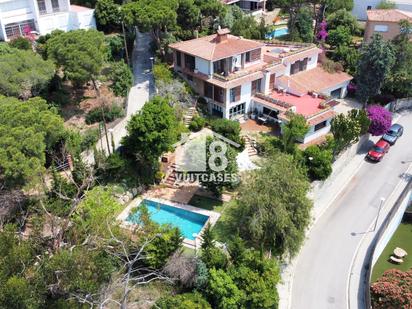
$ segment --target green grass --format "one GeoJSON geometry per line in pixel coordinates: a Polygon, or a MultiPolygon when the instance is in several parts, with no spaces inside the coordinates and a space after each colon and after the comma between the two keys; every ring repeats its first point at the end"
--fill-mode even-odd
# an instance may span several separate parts
{"type": "Polygon", "coordinates": [[[214,211],[221,212],[223,207],[223,202],[219,200],[211,198],[198,195],[194,195],[191,199],[188,204],[202,209],[214,211]]]}
{"type": "Polygon", "coordinates": [[[372,277],[372,282],[375,282],[386,270],[394,268],[400,270],[405,271],[412,268],[412,224],[405,223],[401,223],[396,231],[383,251],[381,255],[373,268],[372,277]],[[404,262],[398,265],[390,262],[389,258],[393,254],[393,250],[397,247],[400,247],[407,251],[408,255],[404,258],[403,257],[404,262]]]}
{"type": "Polygon", "coordinates": [[[213,228],[213,232],[215,233],[216,240],[221,241],[219,242],[227,243],[232,237],[235,233],[236,233],[235,228],[232,223],[232,219],[231,212],[236,206],[236,200],[232,200],[229,202],[224,203],[223,208],[222,206],[221,216],[214,226],[213,228]]]}

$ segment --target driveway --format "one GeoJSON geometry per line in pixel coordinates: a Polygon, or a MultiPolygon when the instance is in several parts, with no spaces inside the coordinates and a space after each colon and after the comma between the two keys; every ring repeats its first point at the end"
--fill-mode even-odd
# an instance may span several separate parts
{"type": "MultiPolygon", "coordinates": [[[[137,31],[136,38],[132,55],[131,60],[133,64],[134,85],[129,92],[126,110],[126,117],[109,130],[109,145],[111,150],[111,135],[112,133],[116,148],[120,145],[122,138],[127,135],[126,126],[132,115],[140,111],[140,110],[148,100],[154,89],[154,83],[151,71],[151,59],[150,46],[151,38],[149,34],[145,33],[141,33],[137,31]]],[[[107,143],[104,135],[101,140],[99,140],[96,146],[98,150],[104,150],[107,154],[107,143]]],[[[93,160],[93,154],[87,156],[87,161],[93,160]]]]}
{"type": "MultiPolygon", "coordinates": [[[[365,162],[329,208],[325,212],[309,233],[306,241],[297,259],[293,283],[291,309],[316,309],[347,308],[348,304],[347,295],[347,285],[351,267],[351,263],[357,248],[364,234],[370,232],[369,228],[376,218],[381,197],[388,198],[399,182],[412,161],[412,148],[410,144],[412,137],[412,113],[404,115],[399,121],[405,128],[405,133],[397,143],[380,163],[373,163],[365,162]]],[[[365,290],[366,286],[360,281],[359,291],[365,290]]],[[[356,308],[364,308],[361,302],[356,308]]]]}

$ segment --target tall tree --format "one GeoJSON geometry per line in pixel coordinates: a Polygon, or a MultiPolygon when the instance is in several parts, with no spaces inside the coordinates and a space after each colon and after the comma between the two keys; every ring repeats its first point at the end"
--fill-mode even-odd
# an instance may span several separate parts
{"type": "Polygon", "coordinates": [[[33,98],[26,101],[20,101],[14,98],[10,98],[0,97],[0,188],[2,182],[8,186],[23,185],[32,181],[39,177],[44,170],[44,166],[46,162],[46,150],[51,150],[62,137],[64,132],[63,121],[54,109],[50,109],[46,101],[39,98],[33,98]]]}
{"type": "Polygon", "coordinates": [[[177,141],[178,135],[178,123],[173,109],[165,98],[155,97],[145,104],[142,110],[131,118],[127,126],[128,135],[123,139],[122,143],[126,148],[127,152],[146,162],[152,163],[156,162],[162,153],[168,151],[173,144],[177,141]]]}
{"type": "Polygon", "coordinates": [[[261,169],[255,170],[248,175],[248,181],[242,185],[239,191],[238,204],[232,219],[243,238],[262,250],[269,250],[279,257],[285,254],[291,256],[296,254],[304,240],[305,230],[309,223],[312,203],[307,197],[309,182],[303,172],[299,169],[291,156],[283,153],[278,153],[265,161],[261,169]]]}
{"type": "Polygon", "coordinates": [[[356,77],[357,83],[357,97],[365,106],[367,103],[369,98],[380,93],[383,84],[393,66],[395,59],[392,43],[384,41],[381,35],[376,34],[373,37],[371,42],[363,48],[358,66],[358,69],[356,77]]]}
{"type": "Polygon", "coordinates": [[[55,74],[55,70],[52,62],[43,60],[40,56],[28,50],[20,50],[12,48],[4,48],[0,47],[0,93],[4,95],[17,97],[23,99],[27,99],[33,96],[39,95],[41,91],[45,89],[55,74]]]}
{"type": "Polygon", "coordinates": [[[62,68],[66,77],[78,85],[82,85],[88,81],[92,81],[97,91],[96,80],[101,71],[103,65],[107,54],[105,42],[103,33],[95,30],[76,30],[67,32],[54,36],[47,41],[47,53],[48,57],[54,60],[58,66],[62,68]]]}
{"type": "Polygon", "coordinates": [[[133,1],[125,4],[122,9],[126,23],[130,25],[136,25],[140,31],[146,32],[149,31],[154,39],[157,48],[161,48],[161,37],[162,33],[175,28],[177,24],[177,18],[178,0],[141,0],[139,1],[133,1]]]}
{"type": "Polygon", "coordinates": [[[313,23],[313,19],[312,15],[310,11],[307,7],[303,7],[297,11],[296,16],[294,20],[290,19],[288,24],[290,35],[290,40],[296,40],[306,42],[312,42],[314,33],[313,23]]]}
{"type": "Polygon", "coordinates": [[[406,20],[402,20],[400,23],[401,30],[399,35],[393,39],[393,43],[395,55],[395,62],[393,67],[389,74],[384,86],[385,90],[389,91],[397,97],[408,97],[412,95],[412,43],[409,38],[412,28],[412,24],[406,20]]]}

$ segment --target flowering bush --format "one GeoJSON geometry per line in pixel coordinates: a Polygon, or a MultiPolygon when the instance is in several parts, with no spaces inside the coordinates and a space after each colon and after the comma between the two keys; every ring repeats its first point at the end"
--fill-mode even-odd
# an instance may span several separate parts
{"type": "Polygon", "coordinates": [[[385,134],[387,132],[391,125],[392,119],[392,114],[387,110],[385,108],[378,105],[372,105],[367,108],[367,111],[368,117],[371,121],[371,125],[370,123],[369,131],[373,136],[377,136],[385,134]]]}
{"type": "Polygon", "coordinates": [[[322,21],[319,26],[319,30],[317,36],[318,40],[325,41],[327,39],[328,35],[328,33],[326,29],[327,27],[327,23],[326,21],[322,21]]]}
{"type": "Polygon", "coordinates": [[[398,308],[412,308],[412,269],[405,272],[395,269],[389,269],[371,286],[371,296],[373,304],[373,308],[377,309],[398,308]]]}

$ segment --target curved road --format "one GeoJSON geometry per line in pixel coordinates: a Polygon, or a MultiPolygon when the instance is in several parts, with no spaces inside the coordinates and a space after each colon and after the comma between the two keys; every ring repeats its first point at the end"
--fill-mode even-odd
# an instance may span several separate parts
{"type": "MultiPolygon", "coordinates": [[[[402,115],[398,122],[404,126],[405,130],[404,134],[396,144],[390,150],[382,162],[376,164],[365,162],[348,184],[318,221],[309,233],[306,241],[297,259],[293,283],[291,309],[327,309],[336,308],[343,309],[348,307],[347,291],[348,276],[351,270],[351,263],[362,237],[368,230],[376,218],[381,197],[388,198],[400,180],[412,160],[412,113],[402,115]]],[[[364,308],[361,302],[357,308],[364,308]]],[[[359,286],[362,291],[365,287],[359,286]]]]}

